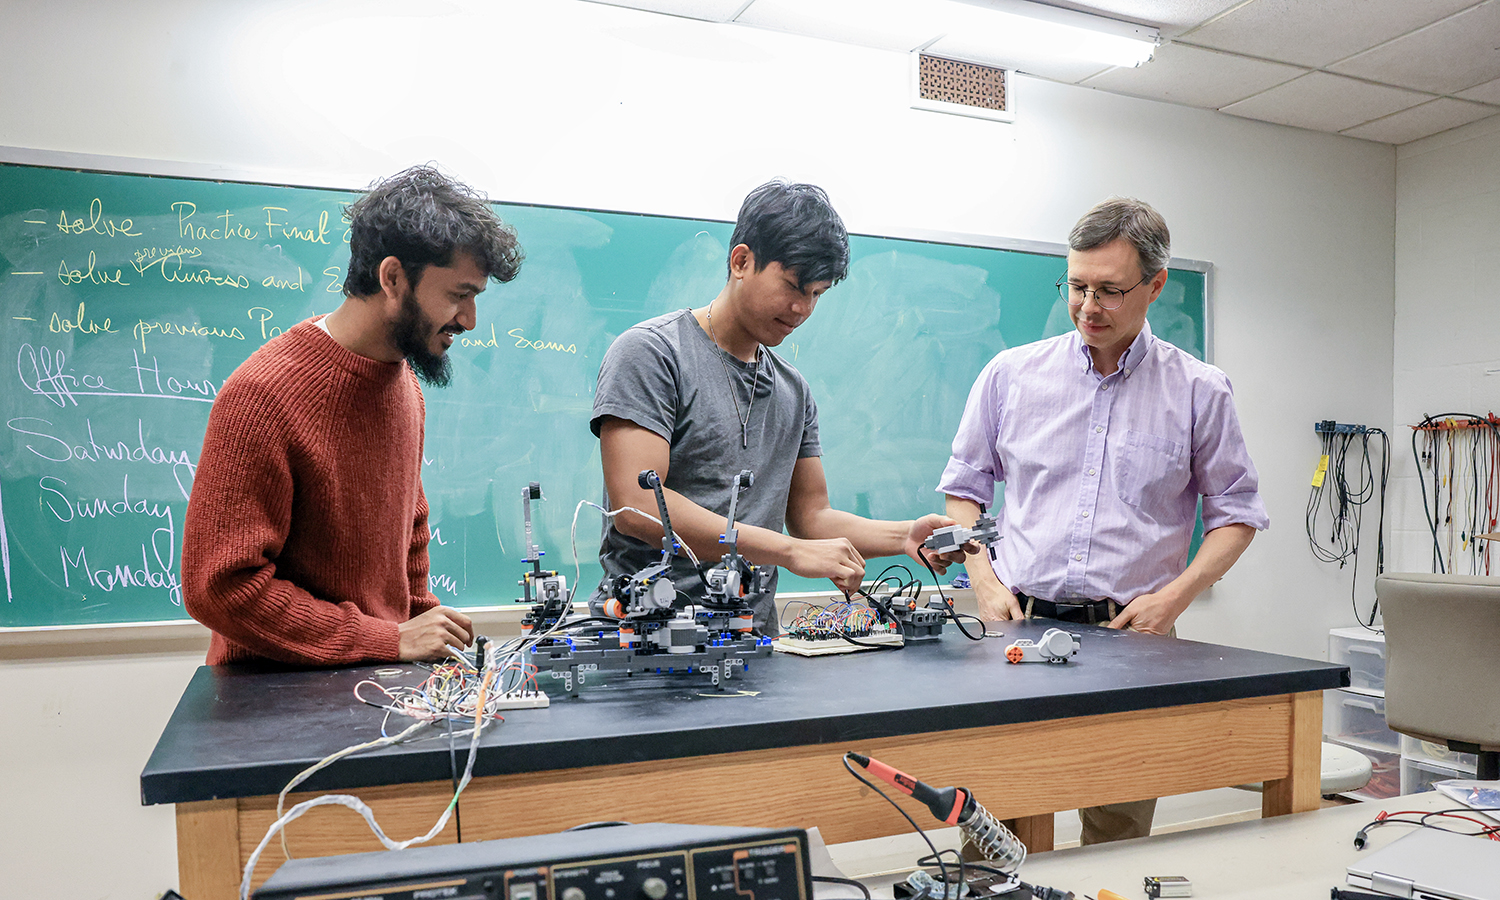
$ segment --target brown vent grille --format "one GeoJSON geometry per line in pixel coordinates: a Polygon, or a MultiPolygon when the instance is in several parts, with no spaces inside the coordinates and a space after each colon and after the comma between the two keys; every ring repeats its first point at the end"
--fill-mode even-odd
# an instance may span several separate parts
{"type": "Polygon", "coordinates": [[[1006,82],[1004,69],[921,54],[919,66],[919,95],[922,99],[1003,112],[1007,110],[1006,82]]]}

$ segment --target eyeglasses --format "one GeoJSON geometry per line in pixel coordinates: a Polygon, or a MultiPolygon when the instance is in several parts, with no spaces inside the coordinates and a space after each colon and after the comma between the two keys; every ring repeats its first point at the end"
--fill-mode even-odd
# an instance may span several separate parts
{"type": "Polygon", "coordinates": [[[1125,296],[1148,280],[1151,276],[1145,276],[1133,286],[1123,290],[1109,287],[1093,290],[1068,282],[1066,274],[1056,282],[1060,297],[1071,306],[1082,306],[1088,294],[1093,294],[1095,302],[1098,306],[1106,310],[1116,310],[1123,304],[1125,296]]]}

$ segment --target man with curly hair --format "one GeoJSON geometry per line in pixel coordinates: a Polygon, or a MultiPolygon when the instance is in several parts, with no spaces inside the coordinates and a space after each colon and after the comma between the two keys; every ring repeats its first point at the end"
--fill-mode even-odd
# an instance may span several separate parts
{"type": "Polygon", "coordinates": [[[503,283],[515,277],[523,256],[513,230],[498,219],[483,196],[430,167],[415,167],[376,184],[347,210],[351,255],[342,304],[332,313],[302,322],[263,345],[227,379],[211,411],[185,521],[182,569],[185,608],[213,631],[207,662],[213,665],[261,658],[304,666],[439,658],[473,639],[472,623],[461,612],[441,606],[428,589],[428,507],[420,480],[425,406],[417,379],[441,388],[450,380],[448,350],[455,336],[476,326],[476,297],[492,278],[503,283]]]}

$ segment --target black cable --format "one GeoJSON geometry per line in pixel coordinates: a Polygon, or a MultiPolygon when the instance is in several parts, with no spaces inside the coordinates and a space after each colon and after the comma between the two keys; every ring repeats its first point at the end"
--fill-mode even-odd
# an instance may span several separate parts
{"type": "Polygon", "coordinates": [[[590,830],[608,827],[625,826],[633,823],[622,821],[596,821],[573,826],[564,830],[568,832],[590,830]]]}
{"type": "Polygon", "coordinates": [[[859,888],[863,896],[864,900],[872,900],[872,895],[868,887],[861,882],[854,879],[841,877],[812,875],[810,880],[817,882],[849,885],[859,888]]]}
{"type": "Polygon", "coordinates": [[[1320,432],[1322,479],[1311,486],[1305,514],[1305,526],[1311,551],[1318,561],[1338,564],[1340,568],[1352,563],[1350,597],[1355,622],[1371,631],[1378,609],[1378,600],[1373,603],[1367,623],[1357,607],[1360,547],[1364,505],[1377,501],[1376,576],[1384,571],[1384,522],[1390,463],[1389,435],[1380,428],[1362,428],[1356,432],[1320,432]],[[1376,479],[1370,448],[1372,436],[1380,439],[1381,462],[1380,477],[1376,479]],[[1330,521],[1326,547],[1320,537],[1319,515],[1326,506],[1330,521]],[[1358,440],[1358,457],[1352,467],[1348,456],[1358,440]]]}
{"type": "Polygon", "coordinates": [[[923,551],[919,547],[918,555],[926,568],[932,576],[937,594],[957,628],[966,638],[972,641],[980,641],[984,639],[985,633],[982,620],[970,615],[958,613],[951,599],[944,594],[939,577],[923,551]],[[980,629],[977,635],[971,634],[962,622],[962,616],[966,616],[980,623],[980,629]]]}
{"type": "Polygon", "coordinates": [[[1360,828],[1354,839],[1355,849],[1364,849],[1369,830],[1386,824],[1401,824],[1433,829],[1468,836],[1483,837],[1500,833],[1500,824],[1485,826],[1461,814],[1471,813],[1487,813],[1500,812],[1500,808],[1460,807],[1421,813],[1405,813],[1420,815],[1417,819],[1396,818],[1400,813],[1375,819],[1360,828]],[[1426,821],[1431,818],[1445,816],[1465,819],[1482,825],[1478,831],[1465,831],[1434,824],[1426,821]]]}
{"type": "Polygon", "coordinates": [[[1443,420],[1456,419],[1476,425],[1488,426],[1493,433],[1496,426],[1487,419],[1470,413],[1447,412],[1437,414],[1425,415],[1413,429],[1411,447],[1416,465],[1424,512],[1432,538],[1434,568],[1439,573],[1447,573],[1448,565],[1444,563],[1441,541],[1438,531],[1442,518],[1440,514],[1441,494],[1442,443],[1437,436],[1441,433],[1448,434],[1452,431],[1439,425],[1443,420]],[[1426,434],[1431,442],[1431,449],[1425,455],[1418,450],[1418,434],[1426,434]],[[1430,509],[1428,503],[1426,472],[1429,468],[1433,474],[1433,490],[1430,509]]]}
{"type": "MultiPolygon", "coordinates": [[[[859,774],[850,763],[849,754],[847,753],[840,758],[847,771],[861,783],[873,790],[894,807],[909,823],[912,827],[923,839],[931,851],[931,856],[936,859],[941,875],[941,880],[945,886],[949,884],[948,871],[947,867],[943,862],[939,852],[926,833],[905,810],[901,808],[898,804],[879,787],[859,774]]],[[[914,897],[910,900],[918,900],[914,897]]]]}

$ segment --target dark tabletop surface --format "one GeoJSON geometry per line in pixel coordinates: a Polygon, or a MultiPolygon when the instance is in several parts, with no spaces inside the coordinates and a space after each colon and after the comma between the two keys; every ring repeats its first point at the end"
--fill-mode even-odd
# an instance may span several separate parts
{"type": "MultiPolygon", "coordinates": [[[[704,675],[635,675],[592,672],[576,698],[544,679],[551,707],[505,711],[505,721],[483,735],[474,777],[813,744],[840,744],[883,737],[1338,688],[1349,684],[1347,667],[1273,654],[1083,625],[1064,626],[1081,637],[1081,651],[1066,664],[1007,664],[1004,649],[1015,638],[1037,638],[1056,621],[992,623],[1005,637],[970,642],[950,626],[940,641],[907,645],[906,649],[809,658],[779,654],[751,662],[718,692],[704,675]]],[[[339,749],[379,737],[385,712],[355,700],[354,685],[367,678],[389,685],[419,683],[428,672],[415,664],[296,671],[268,666],[202,667],[195,673],[140,777],[144,804],[155,804],[275,794],[297,773],[339,749]],[[377,677],[377,670],[398,670],[396,675],[377,677]]],[[[439,726],[417,733],[421,739],[348,757],[306,781],[298,790],[322,791],[450,779],[449,740],[439,726]]],[[[412,720],[391,715],[388,733],[405,729],[412,720]]],[[[467,737],[456,739],[459,766],[464,763],[467,737]]]]}

